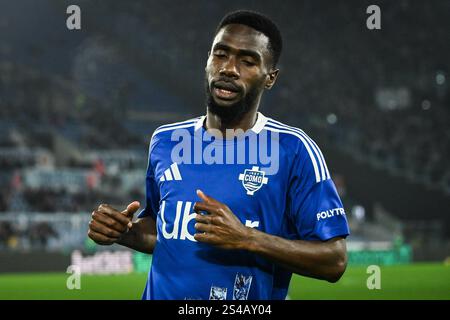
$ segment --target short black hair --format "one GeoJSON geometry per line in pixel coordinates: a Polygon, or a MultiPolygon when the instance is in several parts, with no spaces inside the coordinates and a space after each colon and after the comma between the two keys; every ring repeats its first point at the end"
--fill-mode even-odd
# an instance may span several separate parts
{"type": "Polygon", "coordinates": [[[273,60],[273,68],[277,65],[282,49],[282,39],[280,31],[276,24],[268,17],[265,15],[254,11],[246,10],[239,10],[237,11],[231,12],[224,16],[218,26],[215,32],[216,35],[224,26],[231,24],[240,24],[245,25],[254,29],[264,34],[268,37],[269,41],[269,51],[271,52],[273,60]]]}

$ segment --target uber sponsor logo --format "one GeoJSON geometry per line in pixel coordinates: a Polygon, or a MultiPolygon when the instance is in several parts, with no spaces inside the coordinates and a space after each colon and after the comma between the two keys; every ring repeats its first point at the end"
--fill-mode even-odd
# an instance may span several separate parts
{"type": "Polygon", "coordinates": [[[160,213],[162,222],[162,233],[164,238],[169,239],[178,239],[183,240],[187,239],[191,241],[196,242],[193,235],[188,232],[188,223],[195,219],[196,213],[191,211],[193,204],[189,201],[185,202],[181,201],[177,201],[176,212],[175,218],[173,226],[172,231],[167,231],[167,223],[165,217],[165,209],[166,201],[162,201],[161,209],[160,213]],[[179,227],[180,221],[181,219],[181,232],[179,232],[179,227]],[[183,210],[183,218],[180,217],[183,210]],[[182,209],[184,204],[184,210],[182,209]]]}
{"type": "MultiPolygon", "coordinates": [[[[175,218],[173,219],[173,223],[171,223],[172,219],[167,219],[168,215],[174,214],[166,212],[166,201],[162,201],[160,212],[160,216],[162,223],[162,234],[165,239],[184,240],[189,240],[194,242],[198,242],[195,239],[193,234],[189,233],[188,226],[191,221],[195,220],[196,212],[192,212],[193,210],[194,203],[189,201],[177,201],[175,214],[175,218]],[[170,225],[172,227],[170,230],[170,225]]],[[[259,221],[245,220],[245,226],[252,228],[256,228],[259,227],[259,221]]]]}
{"type": "Polygon", "coordinates": [[[333,209],[332,209],[324,211],[317,213],[317,221],[329,218],[334,217],[334,216],[345,215],[345,210],[342,208],[335,208],[333,209]]]}

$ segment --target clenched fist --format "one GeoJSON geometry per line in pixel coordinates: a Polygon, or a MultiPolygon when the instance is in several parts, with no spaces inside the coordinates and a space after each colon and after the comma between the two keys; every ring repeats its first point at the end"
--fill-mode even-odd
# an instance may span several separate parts
{"type": "Polygon", "coordinates": [[[131,221],[135,212],[139,209],[141,203],[135,201],[130,203],[125,210],[121,212],[106,204],[101,204],[97,209],[92,212],[92,218],[89,224],[88,236],[99,245],[110,245],[116,242],[133,226],[131,221]]]}

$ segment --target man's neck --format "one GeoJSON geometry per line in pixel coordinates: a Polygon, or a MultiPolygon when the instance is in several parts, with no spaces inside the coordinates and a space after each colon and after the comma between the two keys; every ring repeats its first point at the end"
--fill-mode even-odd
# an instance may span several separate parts
{"type": "Polygon", "coordinates": [[[257,112],[257,108],[244,114],[240,117],[229,121],[225,121],[217,115],[213,114],[208,109],[205,124],[207,130],[213,129],[221,131],[222,137],[227,137],[227,130],[237,130],[239,129],[245,132],[250,129],[254,126],[257,120],[258,115],[257,112]]]}

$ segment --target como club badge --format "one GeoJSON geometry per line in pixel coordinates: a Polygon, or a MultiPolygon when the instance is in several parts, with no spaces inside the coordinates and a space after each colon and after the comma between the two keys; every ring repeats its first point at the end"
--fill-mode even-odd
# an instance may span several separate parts
{"type": "Polygon", "coordinates": [[[263,185],[268,183],[268,179],[269,178],[265,177],[265,171],[259,170],[258,166],[254,166],[251,170],[249,169],[245,169],[244,173],[239,174],[239,180],[242,181],[242,184],[246,191],[247,191],[247,195],[251,195],[253,196],[255,192],[259,190],[263,185]]]}

